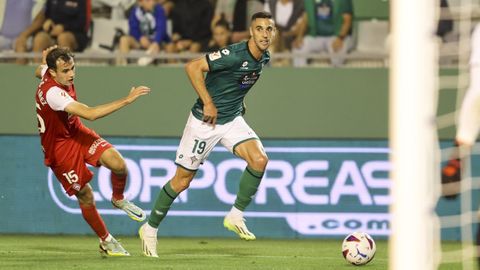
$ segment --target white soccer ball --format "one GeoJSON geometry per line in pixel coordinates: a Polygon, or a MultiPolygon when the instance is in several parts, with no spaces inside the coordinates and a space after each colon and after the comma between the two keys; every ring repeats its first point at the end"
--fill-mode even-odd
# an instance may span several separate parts
{"type": "Polygon", "coordinates": [[[345,260],[354,265],[364,265],[371,261],[374,257],[376,250],[376,245],[374,241],[371,236],[366,233],[362,232],[354,232],[348,235],[347,235],[343,242],[342,247],[342,252],[345,260]]]}

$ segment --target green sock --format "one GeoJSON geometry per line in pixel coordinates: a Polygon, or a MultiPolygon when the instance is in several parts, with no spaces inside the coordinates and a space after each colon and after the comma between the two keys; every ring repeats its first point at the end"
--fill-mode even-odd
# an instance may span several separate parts
{"type": "Polygon", "coordinates": [[[257,171],[247,166],[240,179],[239,189],[236,200],[235,199],[234,207],[242,211],[244,211],[246,207],[250,204],[252,198],[256,193],[259,185],[263,176],[264,172],[257,171]]]}
{"type": "Polygon", "coordinates": [[[155,228],[157,228],[166,215],[171,205],[175,199],[178,195],[171,187],[169,180],[163,187],[156,199],[154,207],[151,212],[148,222],[149,225],[155,228]]]}

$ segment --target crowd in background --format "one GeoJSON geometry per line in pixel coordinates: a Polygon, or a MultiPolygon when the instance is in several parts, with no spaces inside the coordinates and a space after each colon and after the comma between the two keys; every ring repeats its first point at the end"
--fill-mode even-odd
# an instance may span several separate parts
{"type": "MultiPolygon", "coordinates": [[[[189,52],[194,53],[215,51],[229,44],[248,39],[250,18],[253,13],[265,10],[272,14],[278,30],[277,37],[271,49],[272,53],[281,52],[292,52],[298,55],[291,63],[299,68],[308,64],[307,58],[301,56],[313,53],[324,53],[329,55],[332,66],[340,66],[345,62],[345,57],[354,47],[353,31],[354,17],[353,0],[109,0],[0,0],[0,50],[11,50],[19,53],[31,51],[37,53],[54,44],[71,48],[74,52],[82,52],[90,45],[93,19],[102,15],[98,7],[115,8],[121,7],[119,16],[128,20],[128,32],[121,32],[113,45],[119,56],[115,62],[118,66],[130,63],[128,58],[122,57],[127,55],[133,50],[141,50],[152,56],[162,52],[171,53],[189,52]]],[[[143,57],[137,60],[139,65],[147,65],[153,62],[154,58],[143,57]]],[[[441,35],[451,30],[447,22],[442,24],[441,35]]],[[[20,58],[15,61],[19,64],[28,63],[26,58],[20,58]]],[[[446,5],[448,1],[442,0],[442,5],[446,5]]]]}

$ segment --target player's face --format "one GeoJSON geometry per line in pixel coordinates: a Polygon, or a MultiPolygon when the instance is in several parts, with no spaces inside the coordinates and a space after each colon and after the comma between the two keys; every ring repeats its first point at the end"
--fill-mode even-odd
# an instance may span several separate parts
{"type": "Polygon", "coordinates": [[[264,18],[257,18],[251,23],[250,33],[254,41],[256,46],[259,50],[263,51],[267,50],[270,45],[271,45],[272,41],[275,36],[275,27],[274,23],[272,19],[264,18]]]}
{"type": "Polygon", "coordinates": [[[72,60],[66,62],[61,59],[58,59],[56,63],[57,65],[57,69],[51,73],[54,80],[60,84],[65,86],[69,86],[73,84],[74,79],[75,75],[75,68],[73,59],[70,59],[72,60]]]}

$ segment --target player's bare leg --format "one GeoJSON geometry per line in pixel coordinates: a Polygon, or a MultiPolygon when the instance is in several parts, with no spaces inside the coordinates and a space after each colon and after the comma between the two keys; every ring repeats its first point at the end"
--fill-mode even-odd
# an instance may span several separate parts
{"type": "Polygon", "coordinates": [[[95,206],[93,190],[89,184],[87,184],[76,194],[83,216],[86,221],[95,232],[100,239],[100,243],[99,247],[102,254],[110,256],[128,256],[130,255],[112,235],[108,231],[106,227],[95,206]]]}
{"type": "Polygon", "coordinates": [[[145,220],[146,216],[145,212],[140,208],[128,200],[123,195],[126,183],[128,172],[125,161],[121,155],[117,150],[113,148],[109,148],[103,152],[99,160],[100,164],[106,167],[111,170],[112,193],[112,199],[111,201],[114,207],[118,208],[126,212],[129,217],[136,221],[142,222],[141,221],[145,220]]]}
{"type": "Polygon", "coordinates": [[[268,158],[260,142],[260,141],[253,139],[242,143],[235,148],[235,154],[243,159],[248,163],[247,167],[242,175],[240,180],[239,189],[235,203],[231,210],[224,219],[224,225],[227,229],[236,233],[241,239],[248,240],[255,240],[256,238],[254,234],[249,231],[245,223],[245,219],[243,213],[245,209],[250,203],[257,190],[263,176],[266,166],[268,162],[268,158]]]}
{"type": "Polygon", "coordinates": [[[164,185],[157,198],[154,207],[151,212],[148,222],[141,226],[139,230],[139,235],[142,242],[142,251],[145,256],[152,257],[158,257],[157,252],[157,234],[159,225],[166,215],[171,205],[180,192],[188,188],[197,171],[190,171],[178,166],[175,175],[171,180],[164,185]]]}

